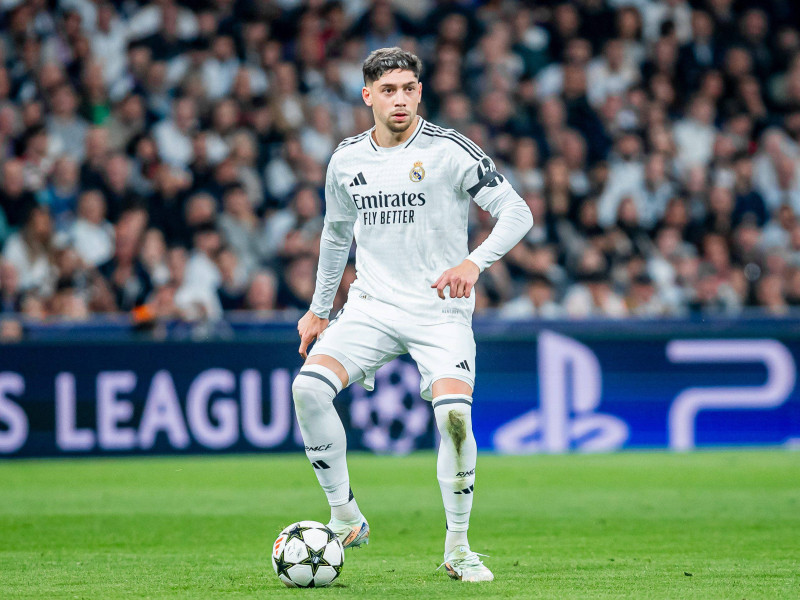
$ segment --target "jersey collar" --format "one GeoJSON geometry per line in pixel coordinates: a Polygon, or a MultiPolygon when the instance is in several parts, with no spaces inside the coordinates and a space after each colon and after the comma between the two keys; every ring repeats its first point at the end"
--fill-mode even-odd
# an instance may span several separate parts
{"type": "Polygon", "coordinates": [[[413,133],[406,143],[389,148],[381,147],[375,143],[372,135],[375,128],[370,129],[368,137],[371,146],[375,152],[382,153],[390,153],[395,152],[401,149],[408,148],[415,141],[422,129],[425,122],[425,120],[419,115],[417,125],[413,133]]]}

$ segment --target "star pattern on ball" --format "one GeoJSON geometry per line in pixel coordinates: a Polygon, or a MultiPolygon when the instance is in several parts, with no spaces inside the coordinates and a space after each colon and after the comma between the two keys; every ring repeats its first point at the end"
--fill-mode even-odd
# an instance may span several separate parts
{"type": "Polygon", "coordinates": [[[319,567],[324,566],[332,566],[323,556],[325,550],[327,546],[323,546],[320,550],[314,551],[311,547],[307,547],[308,552],[308,556],[297,564],[307,565],[311,566],[312,576],[316,576],[319,567]]]}
{"type": "Polygon", "coordinates": [[[325,527],[325,528],[321,530],[326,533],[327,537],[327,542],[325,543],[330,543],[337,539],[337,535],[331,530],[329,528],[325,527]]]}
{"type": "Polygon", "coordinates": [[[293,564],[284,560],[284,550],[282,550],[279,557],[274,557],[275,564],[277,573],[279,576],[282,575],[289,577],[288,570],[293,564]]]}
{"type": "Polygon", "coordinates": [[[297,539],[304,543],[306,542],[303,538],[302,533],[313,528],[309,527],[304,527],[299,525],[295,525],[294,527],[287,532],[287,537],[285,543],[287,545],[291,539],[297,539]]]}

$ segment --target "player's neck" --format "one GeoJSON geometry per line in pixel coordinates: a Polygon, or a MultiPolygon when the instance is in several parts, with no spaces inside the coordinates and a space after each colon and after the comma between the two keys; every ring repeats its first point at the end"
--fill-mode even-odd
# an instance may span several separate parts
{"type": "Polygon", "coordinates": [[[417,128],[420,117],[417,115],[411,125],[405,130],[401,132],[393,132],[381,124],[377,123],[371,135],[378,146],[383,147],[394,147],[404,143],[409,139],[417,128]]]}

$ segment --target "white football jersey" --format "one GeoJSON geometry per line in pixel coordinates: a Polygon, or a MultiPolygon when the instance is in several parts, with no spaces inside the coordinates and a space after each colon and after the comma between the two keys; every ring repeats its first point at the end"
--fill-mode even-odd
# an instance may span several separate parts
{"type": "MultiPolygon", "coordinates": [[[[357,278],[350,288],[348,302],[378,317],[409,318],[418,323],[439,323],[445,321],[471,322],[475,298],[450,298],[448,287],[443,301],[431,286],[445,270],[458,265],[468,256],[468,214],[471,199],[495,217],[509,203],[525,205],[504,177],[497,172],[494,164],[475,143],[453,130],[435,126],[420,117],[413,134],[404,144],[389,148],[377,146],[372,137],[372,130],[344,140],[335,151],[328,166],[326,184],[326,221],[354,223],[357,278]]],[[[498,257],[481,257],[477,251],[471,258],[482,269],[498,257]]]]}

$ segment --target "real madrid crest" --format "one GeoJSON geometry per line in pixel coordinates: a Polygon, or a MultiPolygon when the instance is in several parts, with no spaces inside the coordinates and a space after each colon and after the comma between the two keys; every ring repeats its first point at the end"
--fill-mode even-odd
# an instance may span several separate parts
{"type": "Polygon", "coordinates": [[[425,171],[422,165],[422,161],[416,161],[413,167],[410,172],[409,177],[412,182],[420,182],[425,176],[425,171]]]}

